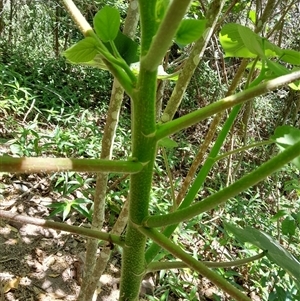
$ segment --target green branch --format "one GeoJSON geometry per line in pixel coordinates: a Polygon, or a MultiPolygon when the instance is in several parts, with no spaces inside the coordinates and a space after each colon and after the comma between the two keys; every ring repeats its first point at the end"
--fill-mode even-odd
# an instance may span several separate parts
{"type": "Polygon", "coordinates": [[[177,224],[185,220],[190,219],[202,213],[210,210],[223,203],[229,199],[246,190],[250,187],[265,179],[266,178],[300,155],[300,142],[298,142],[291,146],[253,171],[231,185],[199,202],[196,204],[169,214],[158,216],[151,216],[145,219],[143,225],[147,227],[160,227],[168,225],[177,224]]]}
{"type": "MultiPolygon", "coordinates": [[[[233,108],[230,113],[219,134],[208,156],[200,170],[197,176],[184,199],[181,203],[178,209],[186,208],[190,206],[194,200],[199,190],[202,186],[204,182],[214,163],[214,159],[218,154],[225,140],[227,135],[230,130],[235,119],[237,115],[240,110],[241,104],[233,108]]],[[[157,244],[152,243],[149,248],[146,252],[145,257],[147,263],[151,262],[158,252],[159,252],[160,248],[157,244]]],[[[176,224],[167,226],[163,231],[163,233],[166,237],[170,237],[178,225],[176,224]]]]}
{"type": "Polygon", "coordinates": [[[180,247],[176,245],[162,234],[155,229],[139,227],[138,226],[138,230],[146,236],[150,237],[156,243],[176,257],[180,259],[188,265],[192,269],[198,272],[209,280],[225,292],[234,298],[239,301],[250,301],[250,299],[238,289],[236,288],[228,282],[221,276],[212,271],[203,263],[197,260],[190,255],[183,251],[180,247]]]}
{"type": "MultiPolygon", "coordinates": [[[[266,255],[268,251],[264,251],[256,255],[246,258],[233,261],[225,262],[217,262],[205,261],[201,261],[204,265],[210,268],[227,268],[239,266],[247,264],[256,260],[260,259],[266,255]]],[[[162,270],[179,269],[187,268],[189,267],[185,262],[181,261],[168,261],[166,262],[152,262],[148,264],[146,273],[154,272],[162,270]]]]}
{"type": "Polygon", "coordinates": [[[190,4],[191,0],[173,0],[170,5],[167,11],[165,16],[162,21],[155,36],[154,36],[148,52],[144,57],[142,57],[141,63],[144,66],[145,70],[152,71],[156,70],[158,66],[162,63],[162,60],[170,46],[178,28],[190,4]]]}
{"type": "Polygon", "coordinates": [[[190,113],[177,119],[171,121],[163,124],[159,125],[157,129],[156,135],[157,141],[163,138],[195,124],[215,114],[242,103],[253,98],[264,94],[268,92],[300,79],[300,70],[292,73],[285,75],[279,77],[268,81],[231,96],[229,96],[223,99],[198,110],[190,113]]]}
{"type": "Polygon", "coordinates": [[[270,144],[275,143],[275,141],[269,140],[264,140],[266,141],[262,141],[248,145],[245,146],[228,152],[222,154],[215,158],[214,157],[214,162],[216,162],[225,158],[231,155],[248,150],[249,149],[261,146],[269,145],[270,144]]]}
{"type": "Polygon", "coordinates": [[[120,236],[107,233],[101,231],[93,230],[88,228],[73,226],[63,223],[56,222],[25,216],[21,215],[18,213],[14,213],[2,210],[0,210],[0,217],[7,220],[11,220],[23,224],[30,224],[40,226],[45,228],[49,228],[64,231],[75,234],[81,235],[87,237],[94,238],[116,244],[122,247],[124,246],[124,241],[120,236]]]}
{"type": "Polygon", "coordinates": [[[45,172],[49,173],[52,172],[65,171],[88,172],[108,172],[117,173],[132,174],[140,172],[143,168],[143,164],[139,162],[130,161],[117,161],[113,160],[93,159],[85,159],[63,158],[33,158],[29,157],[15,158],[8,156],[0,156],[0,172],[7,172],[30,173],[45,172]]]}
{"type": "Polygon", "coordinates": [[[183,68],[179,71],[179,75],[178,80],[170,98],[167,103],[166,107],[160,120],[165,123],[172,120],[181,102],[192,77],[195,71],[201,60],[213,33],[220,13],[224,5],[224,1],[215,0],[210,3],[209,8],[204,18],[207,19],[207,23],[205,25],[205,30],[203,35],[194,43],[191,51],[188,55],[188,57],[183,65],[183,68]]]}

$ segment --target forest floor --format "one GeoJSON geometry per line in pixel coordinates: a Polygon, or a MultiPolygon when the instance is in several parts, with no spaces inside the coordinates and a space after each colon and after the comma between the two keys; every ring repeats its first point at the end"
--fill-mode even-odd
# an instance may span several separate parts
{"type": "MultiPolygon", "coordinates": [[[[11,221],[0,220],[0,283],[1,287],[0,296],[1,301],[31,300],[46,301],[60,300],[71,301],[76,300],[80,285],[84,262],[85,239],[79,236],[66,233],[33,225],[24,225],[11,221]]],[[[46,218],[49,214],[48,205],[54,202],[59,196],[51,191],[51,183],[40,174],[10,176],[6,174],[1,176],[1,192],[0,209],[32,217],[46,218]]],[[[100,280],[103,286],[97,300],[111,301],[117,300],[120,260],[119,256],[114,256],[105,273],[100,280]]],[[[79,216],[74,214],[66,222],[70,224],[80,225],[79,216]]]]}

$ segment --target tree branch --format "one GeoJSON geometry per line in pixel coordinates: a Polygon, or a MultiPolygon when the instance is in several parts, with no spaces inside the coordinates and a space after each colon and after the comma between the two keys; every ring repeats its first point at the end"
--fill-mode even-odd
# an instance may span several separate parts
{"type": "Polygon", "coordinates": [[[300,79],[300,71],[296,71],[286,75],[281,76],[258,85],[241,92],[234,95],[229,96],[223,99],[179,118],[163,124],[159,125],[156,134],[157,141],[163,138],[195,124],[215,114],[242,103],[252,99],[257,96],[259,96],[300,79]]]}
{"type": "Polygon", "coordinates": [[[2,210],[0,210],[0,217],[7,220],[11,220],[23,224],[30,224],[43,227],[44,228],[49,228],[64,231],[75,234],[81,235],[87,237],[95,238],[100,240],[104,240],[121,246],[122,248],[125,243],[120,236],[107,233],[100,231],[94,230],[87,228],[73,226],[63,223],[55,222],[42,219],[25,216],[18,213],[14,213],[2,210]]]}
{"type": "Polygon", "coordinates": [[[140,172],[143,168],[143,164],[139,162],[127,161],[108,160],[98,159],[85,159],[63,158],[50,158],[32,157],[28,157],[16,158],[8,156],[0,156],[0,171],[3,172],[26,173],[52,172],[65,171],[88,172],[108,172],[130,174],[136,173],[140,172]]]}

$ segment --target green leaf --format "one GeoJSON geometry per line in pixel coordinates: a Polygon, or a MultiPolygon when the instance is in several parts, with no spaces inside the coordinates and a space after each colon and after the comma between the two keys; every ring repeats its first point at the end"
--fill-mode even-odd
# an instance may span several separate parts
{"type": "Polygon", "coordinates": [[[72,205],[72,203],[67,203],[63,211],[63,220],[64,222],[70,212],[72,205]]]}
{"type": "Polygon", "coordinates": [[[66,203],[60,202],[55,202],[57,203],[52,203],[48,205],[47,206],[47,207],[52,208],[64,208],[65,204],[66,203]]]}
{"type": "Polygon", "coordinates": [[[300,212],[296,212],[298,213],[291,213],[292,216],[299,225],[300,225],[300,212]]]}
{"type": "Polygon", "coordinates": [[[286,74],[291,73],[290,70],[289,70],[280,64],[276,62],[270,60],[266,60],[267,65],[270,70],[274,73],[276,77],[279,76],[281,76],[286,74]]]}
{"type": "Polygon", "coordinates": [[[66,50],[63,54],[71,63],[81,63],[88,62],[94,59],[98,52],[96,46],[97,42],[94,38],[88,37],[80,41],[70,48],[66,50]]]}
{"type": "MultiPolygon", "coordinates": [[[[270,60],[266,60],[267,65],[269,69],[273,72],[274,76],[269,77],[272,78],[288,74],[292,73],[293,70],[291,71],[285,67],[278,63],[270,60]]],[[[290,84],[288,85],[294,90],[300,90],[300,81],[296,81],[290,84]]],[[[296,68],[295,70],[297,70],[296,68]]]]}
{"type": "Polygon", "coordinates": [[[73,202],[73,204],[88,204],[93,203],[90,199],[84,198],[76,198],[73,202]]]}
{"type": "MultiPolygon", "coordinates": [[[[283,126],[277,127],[271,139],[275,141],[280,150],[281,151],[285,150],[288,147],[300,141],[300,129],[285,125],[286,126],[283,126]]],[[[298,169],[300,169],[300,157],[297,157],[291,162],[295,164],[298,169]]]]}
{"type": "Polygon", "coordinates": [[[242,26],[238,26],[238,32],[246,48],[251,52],[255,54],[260,57],[264,57],[265,56],[263,47],[262,43],[263,41],[261,37],[260,37],[251,30],[249,28],[242,26]]]}
{"type": "Polygon", "coordinates": [[[282,233],[285,235],[291,235],[289,236],[295,235],[296,227],[296,223],[292,216],[287,216],[283,221],[281,227],[282,233]]]}
{"type": "MultiPolygon", "coordinates": [[[[138,50],[139,45],[121,32],[122,31],[118,31],[118,33],[116,37],[113,41],[118,51],[121,56],[126,62],[129,65],[138,61],[139,61],[138,50]]],[[[113,53],[112,50],[110,43],[105,43],[105,45],[110,52],[111,53],[113,53]]]]}
{"type": "Polygon", "coordinates": [[[105,70],[108,70],[107,66],[105,64],[101,58],[101,55],[100,54],[96,54],[96,55],[92,60],[85,62],[81,62],[80,65],[84,65],[92,67],[94,67],[105,70]]]}
{"type": "Polygon", "coordinates": [[[182,21],[178,30],[175,37],[175,42],[180,45],[184,46],[191,43],[200,38],[204,31],[205,30],[206,20],[204,20],[186,19],[182,21]]]}
{"type": "Polygon", "coordinates": [[[296,50],[284,49],[282,52],[282,56],[280,57],[280,61],[281,60],[288,63],[295,65],[300,65],[300,52],[294,51],[296,50]]]}
{"type": "Polygon", "coordinates": [[[157,0],[156,3],[156,21],[158,24],[161,23],[162,20],[169,6],[170,2],[170,0],[157,0]]]}
{"type": "Polygon", "coordinates": [[[249,16],[249,19],[253,22],[251,23],[256,24],[256,11],[254,10],[250,10],[249,13],[248,18],[249,16]]]}
{"type": "Polygon", "coordinates": [[[94,28],[96,33],[100,38],[103,42],[107,42],[112,41],[116,38],[119,30],[120,24],[120,15],[118,10],[109,6],[105,6],[96,14],[93,20],[94,28]]]}
{"type": "Polygon", "coordinates": [[[59,207],[57,208],[50,213],[48,217],[49,218],[54,216],[59,213],[63,211],[63,207],[59,207]]]}
{"type": "Polygon", "coordinates": [[[162,138],[162,139],[158,141],[158,145],[163,147],[170,148],[174,148],[178,146],[177,142],[176,142],[170,138],[169,137],[166,137],[162,138]]]}
{"type": "MultiPolygon", "coordinates": [[[[278,63],[270,60],[266,60],[267,65],[269,69],[272,73],[270,76],[268,76],[269,79],[284,75],[292,73],[294,71],[298,70],[298,68],[293,68],[293,70],[290,70],[278,63]]],[[[289,84],[289,87],[293,89],[294,90],[300,90],[300,82],[299,80],[289,84]]]]}
{"type": "Polygon", "coordinates": [[[274,262],[285,270],[293,277],[296,282],[300,285],[300,262],[291,254],[286,250],[273,238],[267,234],[263,232],[253,228],[247,227],[243,229],[232,224],[226,223],[225,226],[226,230],[234,234],[235,237],[242,242],[248,242],[262,249],[268,251],[266,255],[270,260],[274,262]]]}
{"type": "Polygon", "coordinates": [[[282,51],[279,47],[265,39],[261,37],[248,28],[244,26],[238,24],[232,23],[224,25],[221,31],[219,36],[220,42],[225,52],[225,57],[233,57],[254,58],[262,55],[268,57],[277,57],[282,55],[282,51]]]}
{"type": "Polygon", "coordinates": [[[280,218],[288,214],[287,213],[286,211],[281,209],[281,210],[278,211],[271,219],[272,222],[274,222],[278,220],[280,218]]]}
{"type": "MultiPolygon", "coordinates": [[[[289,84],[289,88],[290,87],[294,90],[298,90],[299,92],[300,88],[300,80],[296,80],[298,81],[294,81],[293,83],[289,84]]],[[[291,71],[291,72],[300,71],[300,68],[298,67],[293,67],[291,71]]]]}
{"type": "Polygon", "coordinates": [[[92,217],[88,209],[82,205],[76,204],[72,206],[74,207],[73,208],[76,210],[90,221],[92,220],[92,217]]]}
{"type": "Polygon", "coordinates": [[[55,202],[57,203],[52,203],[46,206],[50,208],[56,208],[49,214],[48,218],[52,217],[63,211],[66,205],[66,203],[62,202],[55,202]]]}

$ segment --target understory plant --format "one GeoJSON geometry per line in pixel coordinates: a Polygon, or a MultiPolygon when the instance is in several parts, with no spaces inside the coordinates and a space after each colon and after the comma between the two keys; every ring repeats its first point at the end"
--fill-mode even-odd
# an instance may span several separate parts
{"type": "MultiPolygon", "coordinates": [[[[4,156],[0,158],[0,170],[8,172],[51,172],[55,171],[96,172],[97,176],[91,229],[19,216],[2,210],[1,217],[63,230],[88,237],[84,276],[78,300],[91,300],[97,293],[98,280],[109,258],[111,247],[114,243],[122,248],[122,262],[119,300],[138,300],[142,280],[148,272],[164,269],[183,268],[187,267],[197,272],[236,300],[250,300],[246,293],[229,282],[212,268],[245,264],[265,256],[286,270],[294,281],[299,284],[300,274],[300,263],[270,235],[252,227],[240,228],[224,219],[225,229],[243,243],[248,242],[263,250],[261,254],[237,261],[222,263],[203,262],[200,255],[196,258],[173,241],[172,236],[179,224],[216,208],[233,197],[262,181],[291,162],[300,169],[300,130],[290,127],[279,127],[268,141],[260,141],[223,154],[219,154],[243,104],[250,103],[254,98],[286,85],[293,89],[299,89],[300,71],[292,71],[287,66],[299,66],[299,52],[281,48],[258,34],[272,13],[272,0],[268,2],[261,14],[257,13],[253,29],[237,24],[231,23],[219,28],[225,1],[213,0],[202,18],[191,18],[189,13],[196,5],[197,1],[183,0],[131,0],[122,33],[120,29],[121,19],[118,10],[110,6],[105,6],[94,16],[92,28],[71,0],[64,0],[64,5],[84,36],[82,40],[64,52],[64,56],[73,64],[81,64],[108,70],[115,77],[103,136],[101,154],[94,159],[58,158],[15,158],[4,156]],[[156,158],[160,152],[164,154],[164,149],[178,146],[171,136],[208,118],[212,119],[208,132],[185,178],[176,192],[172,180],[170,169],[166,167],[171,182],[172,204],[170,211],[163,214],[149,214],[156,158]],[[225,97],[178,118],[173,119],[185,92],[209,42],[218,30],[219,40],[227,57],[241,57],[242,62],[234,77],[225,97]],[[276,143],[280,151],[268,161],[219,190],[199,201],[197,197],[215,163],[234,154],[242,153],[251,148],[276,143]],[[109,173],[128,174],[130,183],[127,200],[111,233],[101,231],[104,218],[106,188],[109,173]],[[112,160],[113,144],[124,92],[131,98],[131,157],[112,160]],[[173,42],[183,47],[191,44],[189,54],[178,70],[168,74],[164,69],[163,60],[173,42]],[[175,80],[174,89],[162,113],[158,114],[159,81],[175,80]],[[162,249],[168,252],[174,260],[155,259],[162,249]],[[247,76],[244,91],[235,92],[242,76],[247,76]],[[97,259],[99,240],[106,241],[97,259]],[[139,37],[134,38],[139,19],[139,37]],[[209,155],[205,155],[211,144],[209,155]],[[218,137],[214,138],[219,127],[218,137]]],[[[84,202],[80,200],[57,210],[66,212],[84,202]]]]}

